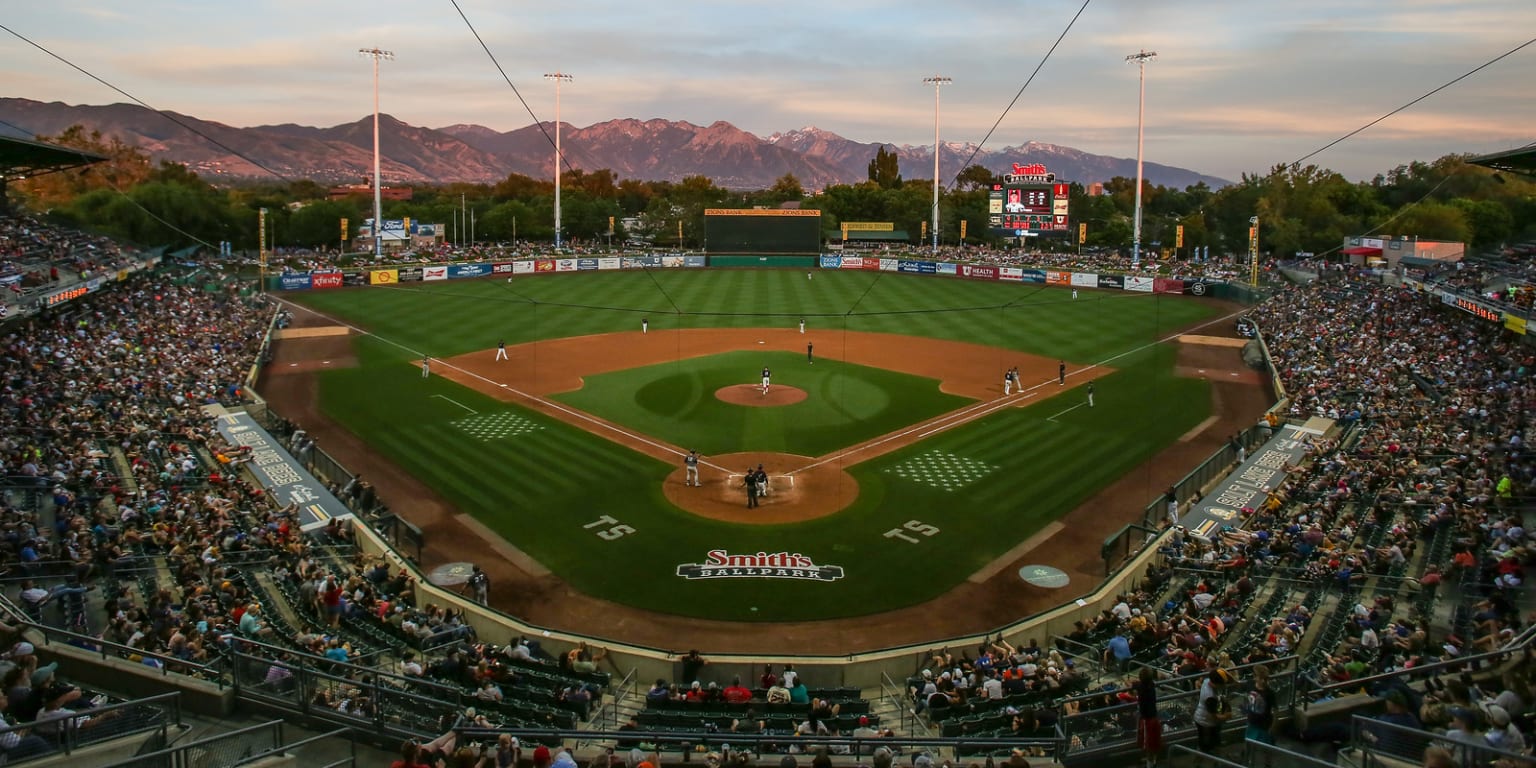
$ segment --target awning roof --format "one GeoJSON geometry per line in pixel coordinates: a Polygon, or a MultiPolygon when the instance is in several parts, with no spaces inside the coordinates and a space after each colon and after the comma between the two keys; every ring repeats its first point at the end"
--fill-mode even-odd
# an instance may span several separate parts
{"type": "Polygon", "coordinates": [[[1367,247],[1357,247],[1345,248],[1340,252],[1346,255],[1379,255],[1383,252],[1381,248],[1367,247]]]}

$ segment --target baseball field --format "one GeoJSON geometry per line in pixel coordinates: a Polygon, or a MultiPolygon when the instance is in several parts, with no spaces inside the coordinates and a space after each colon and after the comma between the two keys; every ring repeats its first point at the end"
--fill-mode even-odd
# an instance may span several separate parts
{"type": "MultiPolygon", "coordinates": [[[[315,353],[280,357],[274,376],[289,368],[318,374],[320,407],[365,445],[448,501],[484,538],[476,558],[509,558],[527,569],[545,569],[579,592],[631,607],[687,616],[738,621],[794,621],[864,615],[921,603],[1026,552],[1051,565],[1052,552],[1028,544],[1094,494],[1200,426],[1211,413],[1211,382],[1181,374],[1174,334],[1227,312],[1199,298],[1086,290],[1074,301],[1069,289],[864,272],[679,269],[539,275],[285,294],[347,332],[315,353]],[[769,492],[750,510],[743,475],[762,463],[769,492]],[[701,453],[699,486],[686,484],[682,456],[691,448],[701,453]],[[1004,371],[1017,368],[1020,383],[1004,395],[1004,371]],[[766,394],[759,382],[764,367],[772,372],[766,394]]],[[[1150,486],[1138,509],[1162,489],[1150,486]]]]}

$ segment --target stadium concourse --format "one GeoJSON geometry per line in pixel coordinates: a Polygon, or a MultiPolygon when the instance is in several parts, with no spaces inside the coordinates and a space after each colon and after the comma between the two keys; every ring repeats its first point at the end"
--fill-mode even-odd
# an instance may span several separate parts
{"type": "MultiPolygon", "coordinates": [[[[538,765],[537,741],[576,746],[556,734],[626,723],[604,745],[674,749],[734,732],[749,743],[744,764],[779,762],[782,754],[853,735],[924,762],[914,741],[928,735],[1006,740],[981,749],[1013,764],[1046,757],[1068,762],[1135,748],[1134,669],[1162,675],[1160,712],[1171,741],[1190,737],[1210,691],[1238,699],[1229,728],[1248,722],[1255,665],[1276,660],[1274,707],[1284,716],[1293,704],[1312,714],[1275,728],[1285,745],[1323,755],[1340,742],[1407,761],[1446,764],[1426,747],[1445,743],[1467,764],[1525,750],[1536,708],[1528,663],[1495,655],[1461,663],[1479,652],[1528,647],[1529,490],[1536,468],[1525,442],[1533,412],[1535,349],[1494,323],[1363,273],[1330,269],[1312,284],[1283,288],[1252,312],[1287,393],[1286,418],[1329,417],[1342,427],[1314,441],[1284,487],[1207,541],[1173,529],[1156,540],[1158,563],[1141,582],[1065,635],[934,650],[916,661],[900,693],[848,689],[774,668],[744,676],[703,656],[679,658],[669,677],[617,684],[625,676],[598,647],[543,648],[540,639],[485,636],[462,601],[424,600],[412,575],[358,549],[342,522],[307,533],[244,473],[245,451],[222,440],[201,406],[246,401],[243,383],[277,311],[260,296],[242,296],[236,280],[179,285],[175,273],[143,274],[4,329],[6,406],[0,413],[0,458],[4,463],[5,670],[7,723],[41,722],[0,740],[9,763],[98,739],[129,738],[169,718],[118,665],[153,669],[159,690],[218,681],[289,715],[342,724],[380,742],[412,736],[446,749],[515,727],[538,765]],[[1361,691],[1384,695],[1389,714],[1341,725],[1323,713],[1372,703],[1361,691]],[[59,680],[89,680],[85,693],[59,680]]],[[[26,252],[38,248],[36,222],[13,218],[1,224],[26,252]]],[[[333,489],[364,512],[383,502],[358,482],[333,489]]],[[[302,422],[279,432],[302,453],[302,422]]]]}

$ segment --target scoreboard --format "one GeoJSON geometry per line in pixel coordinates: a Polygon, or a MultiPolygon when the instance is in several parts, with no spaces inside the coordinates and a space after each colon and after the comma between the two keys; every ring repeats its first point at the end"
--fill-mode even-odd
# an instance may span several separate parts
{"type": "Polygon", "coordinates": [[[1047,171],[1043,164],[1024,165],[1015,163],[1012,173],[1005,175],[1003,184],[993,184],[989,196],[989,226],[1000,234],[1011,236],[1066,235],[1070,228],[1069,210],[1070,184],[1056,182],[1054,174],[1047,171]]]}

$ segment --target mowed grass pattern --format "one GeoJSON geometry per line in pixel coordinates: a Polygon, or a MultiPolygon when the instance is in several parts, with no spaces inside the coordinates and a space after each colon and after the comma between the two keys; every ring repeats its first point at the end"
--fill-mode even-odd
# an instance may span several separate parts
{"type": "MultiPolygon", "coordinates": [[[[507,283],[493,280],[404,289],[364,289],[292,296],[383,337],[357,339],[360,368],[322,373],[322,401],[329,414],[457,505],[584,591],[630,605],[698,617],[763,621],[832,618],[894,609],[940,595],[1177,438],[1209,415],[1208,383],[1173,377],[1173,346],[1145,346],[1180,326],[1213,314],[1212,306],[1186,298],[1087,293],[1074,302],[1065,290],[901,276],[787,271],[702,271],[538,276],[507,283]],[[1115,356],[1117,372],[1096,382],[1098,407],[1061,412],[1083,401],[1080,391],[997,413],[851,469],[862,490],[855,504],[840,515],[788,526],[744,526],[701,519],[673,507],[661,494],[660,481],[677,465],[650,459],[552,419],[463,389],[436,376],[424,381],[411,363],[424,351],[443,356],[541,338],[634,329],[648,316],[653,331],[674,322],[694,327],[794,326],[803,313],[809,324],[975,341],[1065,359],[1075,366],[1115,356]],[[684,580],[676,575],[677,565],[700,562],[712,548],[744,553],[789,551],[846,569],[846,577],[835,582],[742,579],[684,580]],[[995,466],[983,480],[949,490],[888,471],[933,450],[995,466]],[[485,442],[452,425],[468,413],[436,393],[485,414],[513,410],[542,428],[485,442]],[[711,312],[756,312],[754,317],[715,315],[711,312]]],[[[1148,501],[1161,491],[1148,483],[1148,501]]]]}
{"type": "Polygon", "coordinates": [[[773,451],[805,456],[818,456],[973,403],[972,399],[940,393],[938,381],[826,359],[811,365],[804,355],[783,352],[767,353],[744,351],[683,360],[587,377],[581,390],[555,396],[556,400],[680,447],[698,450],[707,455],[747,451],[773,451]],[[758,388],[762,366],[771,368],[774,387],[796,387],[808,393],[800,403],[766,408],[722,402],[714,393],[724,387],[758,388]]]}

